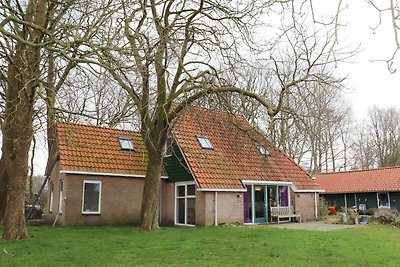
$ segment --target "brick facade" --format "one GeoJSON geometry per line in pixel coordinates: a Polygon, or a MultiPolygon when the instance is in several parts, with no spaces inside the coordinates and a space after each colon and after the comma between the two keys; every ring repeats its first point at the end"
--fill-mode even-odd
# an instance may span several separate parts
{"type": "MultiPolygon", "coordinates": [[[[61,174],[56,175],[58,172],[58,167],[55,167],[49,183],[54,183],[53,202],[53,212],[48,212],[47,221],[53,224],[58,213],[57,225],[122,225],[129,224],[136,225],[140,223],[140,214],[144,182],[144,178],[131,178],[89,175],[61,174]],[[100,214],[82,214],[82,209],[83,187],[84,180],[101,181],[101,207],[100,214]],[[64,188],[61,213],[59,211],[60,180],[64,180],[64,188]]],[[[49,202],[50,200],[50,189],[49,191],[49,202]]]]}
{"type": "Polygon", "coordinates": [[[302,193],[292,192],[291,196],[293,201],[294,201],[294,208],[297,212],[301,214],[302,218],[302,220],[315,220],[315,196],[317,200],[317,211],[319,211],[319,195],[317,192],[316,194],[311,192],[307,193],[302,193]]]}

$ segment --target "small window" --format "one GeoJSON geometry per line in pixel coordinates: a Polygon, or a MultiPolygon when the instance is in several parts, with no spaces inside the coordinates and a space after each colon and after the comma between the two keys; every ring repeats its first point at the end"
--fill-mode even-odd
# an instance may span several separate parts
{"type": "Polygon", "coordinates": [[[197,138],[200,144],[201,148],[206,149],[213,149],[213,147],[210,141],[207,137],[202,136],[198,136],[197,138]]]}
{"type": "Polygon", "coordinates": [[[54,195],[53,197],[54,191],[54,184],[55,183],[51,182],[50,187],[50,195],[49,208],[49,212],[53,212],[53,199],[54,195]]]}
{"type": "Polygon", "coordinates": [[[172,156],[173,150],[173,138],[171,133],[169,132],[168,131],[167,138],[164,148],[164,157],[168,157],[172,156]]]}
{"type": "Polygon", "coordinates": [[[64,191],[64,180],[60,180],[60,185],[59,200],[59,213],[61,214],[63,209],[63,205],[64,191]]]}
{"type": "Polygon", "coordinates": [[[83,194],[82,213],[85,214],[100,214],[101,202],[101,181],[85,180],[84,179],[83,188],[83,194]]]}
{"type": "Polygon", "coordinates": [[[256,144],[257,148],[259,151],[261,155],[266,156],[271,156],[271,154],[264,146],[260,144],[256,144]]]}
{"type": "Polygon", "coordinates": [[[120,145],[122,150],[126,150],[133,151],[134,149],[132,141],[130,138],[120,137],[119,139],[120,145]]]}

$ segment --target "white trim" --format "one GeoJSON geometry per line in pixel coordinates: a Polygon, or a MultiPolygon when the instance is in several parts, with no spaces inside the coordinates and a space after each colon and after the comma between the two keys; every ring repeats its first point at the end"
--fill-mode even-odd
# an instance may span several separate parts
{"type": "Polygon", "coordinates": [[[101,205],[102,187],[102,181],[98,180],[83,180],[82,200],[82,214],[101,214],[101,205]],[[84,211],[84,203],[85,189],[85,185],[86,183],[97,184],[99,184],[99,196],[98,211],[84,211]]]}
{"type": "MultiPolygon", "coordinates": [[[[83,171],[65,170],[61,170],[60,173],[68,174],[87,175],[109,176],[124,177],[144,178],[145,178],[145,175],[141,174],[127,174],[113,173],[99,172],[83,171]]],[[[168,176],[161,176],[162,179],[168,179],[168,176]]]]}
{"type": "Polygon", "coordinates": [[[347,195],[348,194],[344,193],[344,199],[346,211],[348,209],[347,200],[347,195]]]}
{"type": "Polygon", "coordinates": [[[323,190],[298,190],[293,192],[300,193],[321,193],[325,191],[323,190]]]}
{"type": "Polygon", "coordinates": [[[212,192],[216,191],[221,192],[245,192],[248,190],[244,189],[227,189],[211,188],[197,188],[197,191],[212,192]]]}
{"type": "Polygon", "coordinates": [[[243,184],[249,184],[266,185],[291,185],[294,183],[290,182],[276,181],[266,181],[250,180],[241,180],[243,184]]]}

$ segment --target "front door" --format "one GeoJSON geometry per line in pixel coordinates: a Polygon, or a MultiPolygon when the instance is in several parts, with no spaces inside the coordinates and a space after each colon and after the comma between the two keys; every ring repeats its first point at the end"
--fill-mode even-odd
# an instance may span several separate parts
{"type": "Polygon", "coordinates": [[[265,186],[261,185],[255,185],[254,188],[254,223],[263,223],[267,222],[266,209],[266,204],[265,206],[266,200],[266,193],[265,186]]]}

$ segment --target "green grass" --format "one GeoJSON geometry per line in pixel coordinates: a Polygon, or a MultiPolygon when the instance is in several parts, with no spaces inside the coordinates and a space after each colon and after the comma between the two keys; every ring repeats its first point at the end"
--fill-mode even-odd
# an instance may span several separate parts
{"type": "Polygon", "coordinates": [[[199,227],[165,228],[152,232],[141,232],[132,227],[29,227],[30,238],[22,241],[0,241],[0,266],[400,266],[400,229],[377,225],[325,232],[313,231],[280,229],[269,227],[199,227]]]}

